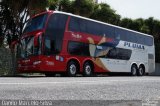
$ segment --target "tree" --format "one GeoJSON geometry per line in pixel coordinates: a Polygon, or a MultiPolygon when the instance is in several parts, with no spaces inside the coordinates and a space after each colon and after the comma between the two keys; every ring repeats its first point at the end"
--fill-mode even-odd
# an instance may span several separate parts
{"type": "Polygon", "coordinates": [[[1,15],[1,19],[2,25],[1,23],[2,35],[3,37],[1,38],[7,39],[9,45],[10,45],[12,41],[16,40],[21,36],[23,27],[27,20],[29,16],[33,16],[32,15],[40,12],[45,10],[45,9],[48,4],[47,0],[16,0],[2,0],[2,2],[0,2],[1,9],[0,13],[1,15]]]}
{"type": "Polygon", "coordinates": [[[91,15],[90,18],[105,22],[117,25],[119,25],[120,19],[121,18],[120,15],[116,14],[115,11],[116,10],[111,9],[109,5],[108,4],[100,3],[102,4],[97,4],[94,9],[94,11],[91,15]]]}
{"type": "Polygon", "coordinates": [[[152,35],[153,33],[154,23],[154,19],[155,18],[151,17],[145,20],[145,24],[149,27],[149,31],[150,30],[148,34],[152,35]]]}
{"type": "Polygon", "coordinates": [[[123,27],[130,29],[132,29],[133,20],[128,18],[123,18],[120,23],[120,26],[123,27]]]}
{"type": "Polygon", "coordinates": [[[52,10],[54,10],[58,9],[59,4],[59,0],[48,0],[49,5],[49,9],[52,10]]]}
{"type": "Polygon", "coordinates": [[[60,0],[59,5],[59,9],[57,10],[61,11],[68,12],[73,12],[72,2],[69,0],[60,0]]]}
{"type": "Polygon", "coordinates": [[[94,9],[94,5],[93,0],[77,0],[73,1],[72,7],[73,9],[73,13],[79,15],[83,16],[88,17],[90,16],[94,9]]]}
{"type": "MultiPolygon", "coordinates": [[[[47,4],[48,6],[48,1],[46,0],[12,0],[2,0],[0,3],[0,10],[1,8],[0,15],[1,16],[0,18],[1,26],[0,24],[1,33],[0,40],[4,41],[5,40],[10,47],[12,43],[12,42],[18,40],[19,38],[22,34],[22,32],[24,25],[29,17],[38,12],[43,11],[45,10],[46,6],[47,4]]],[[[17,66],[16,61],[15,51],[11,48],[12,64],[12,74],[15,74],[16,66],[17,66]]]]}

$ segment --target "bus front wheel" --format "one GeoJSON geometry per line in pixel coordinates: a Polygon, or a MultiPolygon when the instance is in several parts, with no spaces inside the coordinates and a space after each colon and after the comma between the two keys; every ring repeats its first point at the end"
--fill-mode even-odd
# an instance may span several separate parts
{"type": "Polygon", "coordinates": [[[132,65],[131,70],[131,74],[132,76],[136,76],[137,75],[137,71],[138,69],[136,65],[134,65],[136,64],[132,65]]]}
{"type": "Polygon", "coordinates": [[[73,77],[76,76],[77,71],[78,69],[77,65],[74,61],[70,61],[68,64],[67,68],[67,72],[69,77],[73,77]]]}

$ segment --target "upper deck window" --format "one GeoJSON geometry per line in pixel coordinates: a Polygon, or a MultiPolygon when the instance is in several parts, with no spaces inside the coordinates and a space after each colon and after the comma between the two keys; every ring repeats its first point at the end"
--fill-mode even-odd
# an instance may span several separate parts
{"type": "Polygon", "coordinates": [[[40,30],[40,29],[44,28],[47,16],[47,14],[42,14],[42,15],[35,17],[31,19],[26,23],[23,33],[31,32],[36,30],[40,30]]]}
{"type": "Polygon", "coordinates": [[[59,54],[61,52],[62,48],[63,39],[65,30],[65,28],[68,17],[67,15],[56,13],[52,14],[49,18],[48,23],[47,25],[44,40],[45,38],[45,53],[46,55],[50,55],[53,54],[51,55],[59,54]]]}
{"type": "Polygon", "coordinates": [[[114,29],[116,28],[106,25],[102,24],[92,21],[76,17],[71,17],[69,25],[69,29],[70,31],[79,32],[86,33],[98,36],[102,36],[101,37],[105,35],[107,37],[111,38],[115,38],[115,34],[114,29]]]}

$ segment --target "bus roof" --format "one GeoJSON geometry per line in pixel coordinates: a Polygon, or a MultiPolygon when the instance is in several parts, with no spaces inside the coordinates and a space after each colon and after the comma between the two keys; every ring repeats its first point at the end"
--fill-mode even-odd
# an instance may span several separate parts
{"type": "MultiPolygon", "coordinates": [[[[92,19],[80,16],[72,14],[73,13],[69,13],[58,11],[51,11],[54,13],[59,13],[71,16],[78,17],[79,18],[88,20],[99,23],[106,25],[107,25],[117,28],[125,30],[139,34],[152,37],[153,39],[153,36],[148,34],[143,33],[136,31],[125,28],[118,26],[107,23],[99,21],[92,19]]],[[[50,10],[49,12],[51,12],[50,10]]]]}

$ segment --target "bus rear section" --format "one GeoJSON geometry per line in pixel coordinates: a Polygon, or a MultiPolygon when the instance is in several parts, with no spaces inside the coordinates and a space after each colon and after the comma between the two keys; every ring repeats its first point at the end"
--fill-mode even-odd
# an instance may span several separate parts
{"type": "Polygon", "coordinates": [[[121,72],[125,72],[130,73],[133,75],[144,75],[144,74],[154,70],[154,62],[155,58],[154,51],[154,44],[146,44],[148,41],[152,43],[153,38],[148,35],[144,35],[140,33],[132,31],[122,28],[104,23],[86,18],[74,15],[67,13],[55,11],[49,11],[44,13],[37,15],[29,20],[24,30],[22,37],[19,42],[18,47],[18,71],[21,73],[26,73],[30,72],[33,73],[37,72],[46,74],[47,76],[51,76],[57,73],[64,73],[70,76],[76,76],[76,74],[82,74],[85,76],[90,76],[94,73],[121,72]],[[128,39],[128,36],[132,36],[134,39],[130,38],[128,39]],[[139,74],[140,70],[144,73],[139,74]],[[142,36],[141,40],[137,39],[142,36]],[[145,56],[145,58],[141,57],[145,56]],[[142,42],[145,41],[145,43],[142,42]]]}

